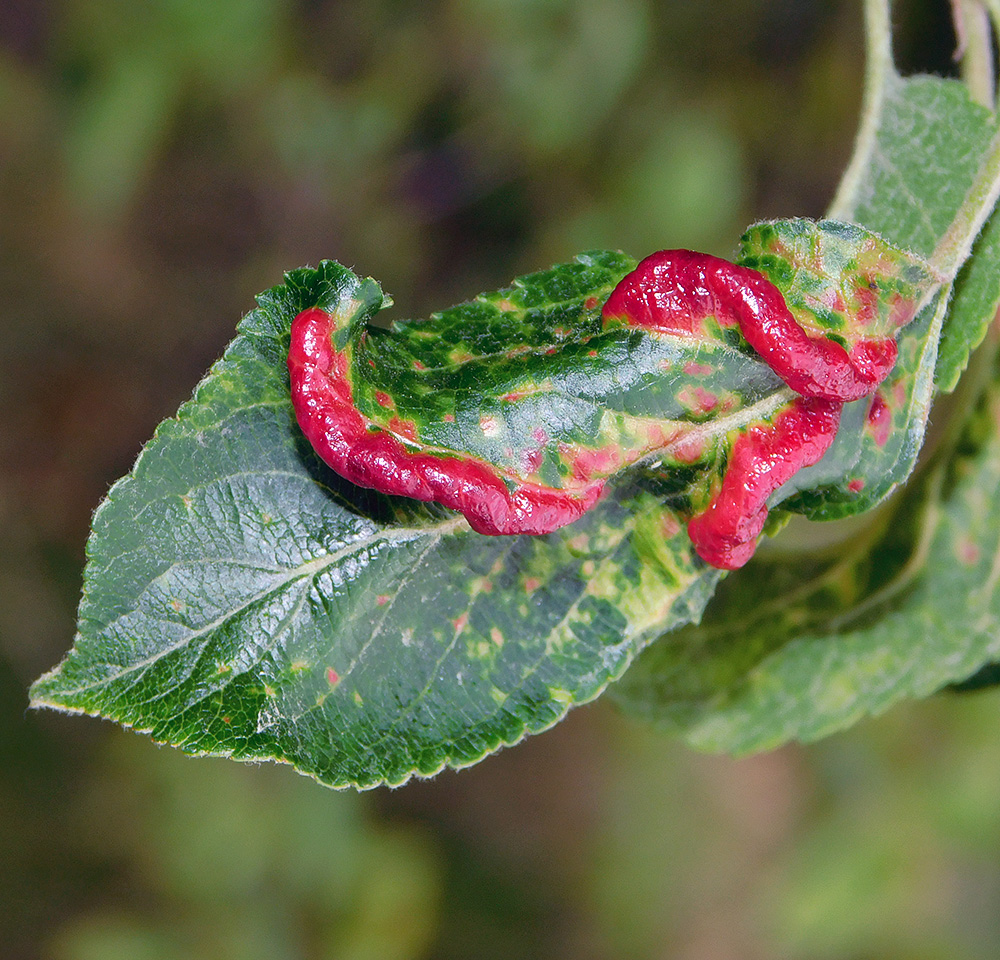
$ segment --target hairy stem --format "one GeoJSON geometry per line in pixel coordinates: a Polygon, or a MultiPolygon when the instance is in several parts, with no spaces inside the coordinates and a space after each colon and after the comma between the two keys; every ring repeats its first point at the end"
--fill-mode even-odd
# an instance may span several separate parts
{"type": "Polygon", "coordinates": [[[984,224],[992,213],[1000,195],[1000,130],[997,130],[991,142],[982,164],[968,192],[951,225],[940,241],[929,259],[930,267],[945,281],[953,279],[969,255],[974,242],[984,224]]]}
{"type": "Polygon", "coordinates": [[[993,111],[995,104],[995,83],[990,16],[982,0],[952,0],[953,17],[958,44],[954,57],[960,61],[961,73],[973,100],[993,111]]]}
{"type": "Polygon", "coordinates": [[[888,85],[895,76],[891,45],[890,0],[864,0],[864,15],[866,46],[866,58],[861,118],[853,153],[827,214],[831,219],[851,220],[857,201],[857,190],[869,166],[875,146],[878,127],[888,85]]]}

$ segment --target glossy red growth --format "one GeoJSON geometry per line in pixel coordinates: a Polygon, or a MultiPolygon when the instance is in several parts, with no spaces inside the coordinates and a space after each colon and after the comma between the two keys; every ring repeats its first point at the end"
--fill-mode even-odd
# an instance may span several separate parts
{"type": "Polygon", "coordinates": [[[759,272],[710,255],[684,250],[669,250],[650,255],[619,283],[602,309],[605,318],[626,317],[631,324],[666,333],[697,334],[702,320],[711,315],[724,327],[737,325],[745,339],[780,378],[802,396],[847,402],[870,394],[894,367],[897,351],[894,339],[863,340],[849,351],[825,337],[810,337],[794,320],[779,289],[759,272]]]}
{"type": "MultiPolygon", "coordinates": [[[[603,308],[603,316],[664,333],[698,335],[703,320],[711,315],[722,327],[738,326],[743,337],[784,382],[802,396],[767,426],[752,426],[737,438],[719,490],[705,511],[689,520],[688,532],[697,553],[710,565],[734,570],[749,561],[768,516],[767,499],[801,468],[818,462],[835,438],[843,404],[871,394],[890,372],[898,355],[894,338],[861,340],[848,351],[826,337],[810,337],[794,319],[779,289],[759,272],[715,257],[686,250],[671,250],[650,255],[616,287],[603,308]]],[[[870,421],[882,427],[884,418],[876,396],[870,421]]]]}
{"type": "MultiPolygon", "coordinates": [[[[651,255],[617,285],[603,308],[602,317],[661,333],[692,337],[705,336],[704,321],[710,317],[723,327],[738,326],[742,336],[786,384],[801,395],[768,424],[749,425],[735,441],[720,488],[705,511],[689,520],[688,531],[698,555],[713,566],[735,570],[751,557],[768,515],[767,499],[801,468],[817,463],[836,436],[843,404],[871,394],[892,369],[898,352],[893,338],[860,340],[848,351],[828,338],[809,336],[795,320],[778,288],[757,271],[708,255],[677,249],[651,255]]],[[[335,318],[317,307],[301,312],[293,321],[288,362],[293,403],[300,427],[321,458],[338,473],[355,484],[387,493],[440,503],[464,514],[475,531],[487,534],[544,534],[576,520],[599,499],[605,480],[588,480],[596,465],[604,469],[616,457],[617,450],[592,451],[574,466],[578,487],[571,492],[527,483],[479,459],[410,449],[402,440],[415,441],[415,425],[394,416],[387,431],[366,418],[354,405],[348,375],[350,356],[332,346],[335,318]]],[[[691,406],[707,414],[718,399],[700,388],[690,393],[691,406]]],[[[380,392],[375,399],[383,408],[393,409],[392,398],[380,392]]],[[[684,370],[692,375],[707,368],[691,363],[684,370]]]]}
{"type": "Polygon", "coordinates": [[[842,406],[839,402],[813,398],[799,398],[770,424],[763,426],[752,426],[739,436],[734,445],[720,489],[706,510],[689,521],[688,533],[699,556],[713,566],[725,569],[736,569],[750,560],[768,515],[767,498],[800,469],[816,463],[831,445],[838,428],[842,406]]]}
{"type": "Polygon", "coordinates": [[[438,502],[465,515],[474,531],[486,534],[545,534],[577,519],[598,500],[605,482],[597,480],[571,493],[504,477],[482,460],[410,451],[393,433],[369,429],[371,423],[354,407],[348,373],[348,355],[333,348],[334,317],[317,307],[300,312],[293,322],[288,360],[293,405],[299,425],[319,456],[335,471],[353,483],[385,493],[438,502]]]}

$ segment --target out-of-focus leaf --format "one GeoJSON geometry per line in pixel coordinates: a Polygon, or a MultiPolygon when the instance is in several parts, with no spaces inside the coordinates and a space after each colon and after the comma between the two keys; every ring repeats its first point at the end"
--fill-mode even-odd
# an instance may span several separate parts
{"type": "Polygon", "coordinates": [[[753,586],[732,577],[723,602],[700,627],[680,632],[651,648],[615,689],[617,699],[641,714],[678,728],[689,741],[704,748],[742,753],[768,748],[790,739],[813,740],[849,725],[866,714],[877,714],[904,697],[922,697],[973,674],[981,665],[1000,657],[1000,575],[1000,390],[994,389],[967,432],[965,447],[948,467],[941,466],[911,497],[905,515],[894,519],[887,535],[878,543],[865,542],[833,563],[801,565],[797,575],[788,565],[761,565],[753,586]],[[906,553],[908,525],[916,539],[906,553]]]}
{"type": "Polygon", "coordinates": [[[484,109],[492,109],[497,87],[504,91],[518,122],[517,135],[530,141],[540,153],[564,148],[579,138],[582,130],[593,131],[605,119],[640,66],[649,34],[647,5],[637,0],[624,0],[613,6],[593,0],[580,0],[572,4],[554,4],[545,0],[463,0],[455,6],[459,15],[469,19],[472,36],[484,32],[484,26],[499,25],[484,36],[476,78],[487,81],[474,92],[485,100],[484,109]]]}

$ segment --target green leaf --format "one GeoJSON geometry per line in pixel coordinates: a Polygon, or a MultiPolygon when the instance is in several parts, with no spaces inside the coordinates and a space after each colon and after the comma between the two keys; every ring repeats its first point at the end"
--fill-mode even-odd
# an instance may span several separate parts
{"type": "Polygon", "coordinates": [[[238,337],[176,418],[162,424],[128,477],[116,484],[94,518],[77,640],[66,660],[32,687],[33,704],[106,716],[191,752],[285,760],[327,784],[369,786],[475,762],[487,752],[555,723],[571,705],[597,696],[653,634],[698,617],[721,574],[695,559],[677,517],[654,496],[622,483],[579,523],[546,537],[482,537],[446,511],[352,487],[318,462],[294,422],[285,363],[291,319],[305,307],[379,300],[378,287],[331,262],[294,272],[243,320],[238,337]]]}
{"type": "MultiPolygon", "coordinates": [[[[989,636],[997,577],[993,546],[969,535],[975,521],[1000,529],[996,403],[970,436],[952,474],[928,478],[841,554],[762,562],[754,579],[731,578],[705,627],[693,627],[722,575],[695,558],[683,525],[712,496],[740,433],[772,421],[796,399],[734,329],[710,314],[687,332],[650,331],[601,313],[601,304],[634,262],[622,254],[596,252],[435,315],[378,329],[369,322],[385,302],[378,285],[332,263],[293,272],[242,322],[239,335],[176,418],[165,423],[95,515],[76,642],[66,660],[32,687],[33,704],[106,716],[191,752],[284,760],[327,784],[367,787],[463,765],[549,725],[617,679],[652,638],[670,632],[645,653],[618,691],[634,710],[675,726],[698,745],[743,751],[822,734],[892,702],[962,678],[998,655],[989,636]],[[340,479],[319,460],[295,423],[286,364],[292,319],[311,306],[333,317],[332,346],[347,362],[348,398],[361,427],[447,467],[464,458],[485,466],[504,482],[569,491],[607,481],[605,496],[580,521],[542,537],[482,537],[444,508],[376,494],[340,479]]],[[[1000,300],[1000,251],[989,228],[964,273],[957,275],[1000,192],[1000,140],[992,117],[956,81],[897,77],[888,58],[888,5],[869,0],[869,24],[883,45],[872,60],[860,143],[833,212],[840,222],[783,221],[750,229],[741,258],[770,275],[805,329],[850,345],[863,335],[899,333],[899,362],[876,396],[847,406],[829,455],[774,493],[770,503],[817,518],[845,517],[877,505],[914,470],[936,384],[950,390],[1000,300]]]]}
{"type": "Polygon", "coordinates": [[[835,442],[819,463],[801,470],[772,498],[772,503],[815,520],[835,519],[866,511],[883,500],[912,473],[921,445],[933,394],[934,361],[947,298],[946,290],[938,289],[911,323],[914,310],[937,285],[925,261],[850,223],[793,220],[754,226],[743,236],[738,263],[762,270],[781,291],[796,321],[813,336],[827,335],[848,348],[863,339],[898,335],[899,354],[895,367],[873,396],[845,405],[835,442]]]}
{"type": "Polygon", "coordinates": [[[936,389],[950,393],[956,388],[973,352],[982,342],[990,325],[1000,308],[1000,218],[994,213],[978,238],[972,254],[956,281],[954,295],[945,320],[934,377],[936,389]]]}
{"type": "Polygon", "coordinates": [[[943,686],[967,678],[983,664],[1000,658],[1000,475],[1000,388],[993,389],[969,427],[960,453],[929,476],[892,518],[885,518],[874,544],[869,534],[834,559],[757,565],[753,586],[736,577],[729,579],[702,625],[673,633],[669,642],[652,646],[614,689],[617,700],[640,715],[677,730],[698,747],[742,753],[766,749],[790,739],[813,740],[847,726],[866,714],[878,714],[902,698],[927,696],[943,686]]]}

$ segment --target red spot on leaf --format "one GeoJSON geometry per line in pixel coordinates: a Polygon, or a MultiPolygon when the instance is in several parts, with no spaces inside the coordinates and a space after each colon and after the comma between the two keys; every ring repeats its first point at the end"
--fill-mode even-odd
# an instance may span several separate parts
{"type": "Polygon", "coordinates": [[[538,590],[541,585],[540,579],[531,577],[525,579],[524,584],[525,591],[529,594],[531,594],[538,590]]]}
{"type": "Polygon", "coordinates": [[[405,420],[397,416],[393,416],[388,422],[387,426],[396,435],[415,442],[418,438],[417,429],[415,422],[411,420],[405,420]]]}
{"type": "Polygon", "coordinates": [[[956,554],[959,562],[968,567],[974,566],[979,562],[981,555],[980,549],[976,543],[967,538],[962,538],[956,544],[956,554]]]}
{"type": "Polygon", "coordinates": [[[890,301],[889,314],[889,322],[891,327],[895,329],[899,329],[911,322],[915,315],[917,303],[911,300],[905,298],[898,293],[895,293],[890,301]]]}
{"type": "MultiPolygon", "coordinates": [[[[834,313],[844,315],[847,311],[847,307],[840,291],[831,286],[826,288],[820,295],[819,300],[822,305],[834,313]]],[[[863,288],[859,293],[858,300],[861,301],[865,293],[871,293],[867,288],[863,288]]],[[[871,303],[874,305],[874,298],[871,303]]]]}
{"type": "Polygon", "coordinates": [[[661,534],[665,540],[671,539],[678,533],[681,528],[680,522],[674,514],[670,513],[665,513],[661,522],[661,534]]]}
{"type": "Polygon", "coordinates": [[[691,464],[698,462],[705,456],[706,448],[705,441],[695,438],[684,438],[671,449],[671,456],[680,463],[691,464]]]}
{"type": "Polygon", "coordinates": [[[876,444],[880,447],[884,446],[890,435],[892,427],[892,413],[881,393],[876,393],[872,398],[867,417],[866,429],[870,432],[876,444]]]}
{"type": "Polygon", "coordinates": [[[376,402],[383,407],[390,407],[394,406],[392,398],[388,394],[383,391],[376,391],[375,396],[376,402]]]}
{"type": "Polygon", "coordinates": [[[584,305],[586,310],[593,310],[597,306],[599,302],[597,297],[591,296],[586,299],[584,305]]]}
{"type": "Polygon", "coordinates": [[[448,413],[443,416],[443,421],[450,423],[455,422],[455,415],[448,413]]]}
{"type": "Polygon", "coordinates": [[[688,361],[683,367],[683,372],[689,376],[706,376],[714,373],[714,367],[710,365],[701,363],[694,361],[688,361]]]}
{"type": "Polygon", "coordinates": [[[525,475],[529,476],[537,472],[544,459],[545,450],[544,445],[536,448],[525,450],[521,458],[522,464],[522,471],[525,475]]]}
{"type": "Polygon", "coordinates": [[[892,392],[893,405],[895,409],[901,409],[906,405],[907,397],[907,391],[906,384],[901,380],[897,380],[892,386],[891,390],[892,392]]]}
{"type": "Polygon", "coordinates": [[[381,594],[376,597],[376,602],[377,606],[384,606],[391,599],[390,595],[385,594],[381,594]]]}
{"type": "Polygon", "coordinates": [[[340,679],[338,673],[331,667],[327,667],[327,679],[330,686],[333,687],[337,685],[340,679]]]}
{"type": "Polygon", "coordinates": [[[418,360],[413,360],[413,368],[417,370],[425,370],[426,368],[425,364],[418,360]]]}
{"type": "Polygon", "coordinates": [[[718,396],[700,386],[686,385],[676,394],[680,403],[696,414],[704,415],[710,412],[718,406],[718,396]]]}
{"type": "Polygon", "coordinates": [[[863,489],[865,485],[865,480],[858,478],[854,478],[849,481],[847,485],[850,492],[855,493],[860,493],[863,489]]]}
{"type": "Polygon", "coordinates": [[[587,356],[593,358],[593,357],[597,357],[598,353],[597,350],[592,349],[588,351],[587,356]]]}
{"type": "Polygon", "coordinates": [[[560,444],[560,453],[568,464],[573,478],[584,483],[589,482],[596,477],[606,477],[620,469],[624,464],[623,450],[619,445],[612,443],[596,449],[564,444],[560,444]]]}

